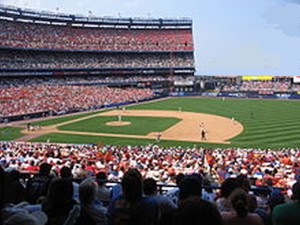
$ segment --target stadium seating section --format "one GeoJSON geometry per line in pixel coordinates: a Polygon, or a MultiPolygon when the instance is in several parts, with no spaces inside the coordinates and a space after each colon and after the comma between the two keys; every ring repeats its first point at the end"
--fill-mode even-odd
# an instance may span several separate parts
{"type": "Polygon", "coordinates": [[[291,81],[257,81],[253,80],[255,81],[242,81],[241,85],[225,85],[222,90],[224,91],[228,91],[239,92],[239,91],[246,92],[252,92],[250,91],[259,92],[286,92],[296,90],[294,89],[298,86],[297,85],[292,88],[291,85],[291,81]]]}
{"type": "Polygon", "coordinates": [[[53,114],[57,114],[66,113],[72,111],[85,110],[99,108],[108,105],[129,102],[137,102],[140,100],[148,99],[153,97],[153,92],[148,89],[144,89],[130,88],[124,89],[104,87],[94,86],[70,86],[44,85],[33,85],[1,88],[0,93],[0,117],[4,117],[42,112],[50,112],[53,114]]]}
{"type": "Polygon", "coordinates": [[[0,26],[0,46],[33,49],[67,50],[80,50],[85,51],[89,50],[96,51],[193,51],[193,43],[191,30],[181,30],[179,31],[175,29],[147,30],[111,29],[64,27],[48,25],[27,23],[20,23],[5,21],[1,21],[0,26]]]}
{"type": "Polygon", "coordinates": [[[186,67],[194,67],[193,53],[82,53],[78,52],[76,53],[66,52],[30,51],[2,50],[0,53],[0,68],[5,69],[33,69],[37,68],[42,69],[85,69],[114,68],[163,68],[186,67]]]}
{"type": "Polygon", "coordinates": [[[299,149],[289,149],[278,151],[251,149],[217,149],[211,150],[200,148],[165,148],[157,146],[108,146],[38,143],[0,142],[0,153],[1,165],[0,169],[1,191],[0,205],[1,209],[0,217],[4,224],[22,224],[29,221],[36,225],[55,224],[59,225],[72,224],[100,224],[104,225],[139,224],[155,225],[159,224],[178,225],[186,224],[190,225],[204,223],[208,225],[237,224],[245,225],[252,224],[259,225],[272,224],[286,224],[293,225],[299,223],[299,208],[300,193],[299,170],[297,160],[300,156],[299,149]],[[173,184],[173,186],[165,186],[161,189],[157,189],[157,183],[160,185],[173,184]],[[107,185],[107,182],[117,181],[121,183],[107,185]],[[216,184],[221,190],[213,188],[216,184]],[[258,186],[253,190],[253,184],[258,186]]]}

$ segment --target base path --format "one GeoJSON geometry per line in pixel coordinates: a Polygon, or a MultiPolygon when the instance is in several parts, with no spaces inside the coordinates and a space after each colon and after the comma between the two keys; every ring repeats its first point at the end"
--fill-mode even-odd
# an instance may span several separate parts
{"type": "Polygon", "coordinates": [[[163,110],[127,110],[125,111],[115,110],[85,117],[55,125],[56,126],[43,127],[42,130],[30,131],[23,130],[23,133],[27,134],[26,136],[19,139],[23,140],[32,137],[37,137],[49,133],[78,134],[83,135],[100,136],[119,137],[130,138],[151,139],[155,140],[157,137],[157,132],[152,132],[145,136],[139,135],[112,134],[106,133],[79,132],[75,131],[61,131],[57,129],[57,127],[63,125],[87,119],[88,118],[102,116],[116,116],[120,115],[125,116],[136,116],[159,117],[174,117],[182,120],[159,134],[161,134],[160,140],[167,140],[197,142],[220,143],[227,144],[231,143],[228,140],[243,132],[243,125],[237,121],[224,117],[208,114],[188,112],[163,110]],[[204,124],[204,129],[206,133],[206,141],[201,141],[201,124],[204,124]]]}
{"type": "MultiPolygon", "coordinates": [[[[201,137],[201,123],[204,123],[204,128],[206,132],[206,137],[208,139],[204,142],[225,143],[231,143],[225,140],[231,139],[236,136],[242,132],[243,128],[242,124],[237,121],[224,117],[208,114],[199,113],[161,110],[126,110],[125,112],[121,112],[121,116],[136,116],[159,117],[174,117],[182,120],[176,124],[168,129],[162,132],[161,133],[161,140],[176,140],[181,141],[202,142],[201,137]]],[[[115,110],[107,112],[101,114],[101,116],[115,116],[120,115],[120,111],[115,110]]],[[[153,132],[145,136],[156,138],[157,136],[157,132],[153,132]]],[[[138,136],[142,138],[144,137],[138,136]]]]}

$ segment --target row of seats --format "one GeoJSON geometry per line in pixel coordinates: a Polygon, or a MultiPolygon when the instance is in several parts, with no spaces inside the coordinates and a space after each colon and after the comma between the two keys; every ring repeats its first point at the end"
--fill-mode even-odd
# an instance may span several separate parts
{"type": "Polygon", "coordinates": [[[127,88],[128,89],[112,88],[101,86],[80,86],[58,85],[45,85],[14,86],[7,86],[0,89],[0,117],[4,117],[43,112],[50,112],[53,114],[59,114],[82,110],[86,110],[98,108],[108,105],[126,102],[137,102],[141,100],[152,98],[154,94],[151,90],[147,89],[127,88]]]}
{"type": "Polygon", "coordinates": [[[180,173],[187,174],[195,172],[199,172],[207,174],[211,184],[218,185],[226,179],[236,177],[242,174],[246,175],[252,180],[254,185],[259,186],[270,185],[276,187],[291,187],[295,179],[300,178],[300,168],[298,162],[300,155],[299,149],[289,149],[274,151],[255,149],[217,149],[211,150],[199,148],[191,148],[148,146],[111,146],[107,145],[101,146],[88,145],[62,144],[32,143],[10,142],[0,143],[0,163],[4,164],[7,169],[15,169],[29,173],[33,173],[38,171],[39,165],[44,161],[52,165],[55,172],[59,171],[63,165],[71,167],[74,178],[85,179],[88,173],[97,173],[101,171],[107,172],[109,180],[115,181],[119,181],[124,174],[124,170],[131,168],[139,168],[144,177],[153,177],[159,182],[165,184],[174,184],[174,177],[180,173]]]}
{"type": "Polygon", "coordinates": [[[188,29],[169,29],[171,30],[163,29],[143,30],[91,28],[82,28],[66,26],[59,26],[17,22],[5,21],[1,21],[0,26],[0,46],[37,49],[66,50],[77,50],[110,51],[110,50],[119,51],[193,51],[193,46],[192,31],[188,29]]]}
{"type": "Polygon", "coordinates": [[[14,51],[0,51],[0,68],[3,69],[88,69],[111,68],[159,68],[190,67],[194,67],[194,58],[192,53],[133,53],[129,54],[123,53],[73,53],[64,52],[22,51],[14,51]]]}
{"type": "MultiPolygon", "coordinates": [[[[175,176],[176,186],[171,187],[163,193],[158,193],[156,177],[152,174],[145,175],[142,168],[138,169],[132,167],[122,168],[123,173],[120,177],[120,183],[109,187],[107,185],[107,171],[93,172],[90,165],[81,164],[81,168],[86,171],[86,176],[76,183],[73,179],[73,165],[58,163],[59,167],[51,163],[47,163],[40,157],[41,163],[37,166],[35,175],[23,180],[17,168],[7,167],[8,161],[1,162],[0,171],[1,190],[0,201],[0,223],[7,225],[15,224],[50,225],[77,225],[81,224],[114,225],[144,224],[149,225],[194,225],[198,224],[217,225],[271,225],[296,225],[299,221],[300,181],[294,180],[290,189],[278,189],[270,183],[263,189],[251,189],[251,182],[246,174],[241,174],[236,177],[228,177],[221,182],[220,192],[211,189],[209,175],[203,171],[192,171],[187,174],[180,173],[175,176]]],[[[58,151],[55,144],[29,143],[31,144],[8,142],[1,145],[0,152],[7,155],[13,162],[13,153],[8,149],[19,145],[19,149],[12,152],[18,152],[22,155],[26,155],[28,149],[37,147],[32,153],[41,153],[40,145],[49,149],[47,156],[53,158],[65,155],[63,151],[58,151]]],[[[100,147],[83,145],[79,146],[73,145],[64,145],[65,149],[80,148],[87,156],[89,151],[96,151],[100,147]]],[[[112,158],[122,154],[118,152],[109,156],[112,158]]],[[[104,156],[98,155],[97,158],[105,160],[104,156]]],[[[239,156],[241,150],[236,149],[239,156]]],[[[97,153],[104,153],[103,149],[97,153]]],[[[155,156],[154,161],[160,158],[155,156]]],[[[28,153],[32,158],[36,157],[28,153]]],[[[139,163],[143,163],[142,158],[139,163]]],[[[110,164],[105,161],[104,164],[110,164]]],[[[140,168],[139,164],[135,166],[140,168]]]]}
{"type": "Polygon", "coordinates": [[[109,83],[111,84],[118,83],[118,84],[122,83],[126,84],[127,83],[157,83],[167,81],[173,82],[176,81],[195,81],[195,76],[190,76],[184,75],[186,76],[174,75],[170,76],[156,75],[140,76],[142,75],[132,75],[128,76],[124,75],[100,76],[94,76],[88,75],[86,76],[66,76],[38,77],[40,78],[33,77],[29,78],[25,77],[15,78],[14,77],[8,78],[7,77],[0,80],[0,86],[1,88],[10,86],[11,87],[13,86],[18,87],[32,85],[40,85],[42,84],[47,85],[51,85],[55,84],[64,85],[87,84],[105,84],[109,83]]]}
{"type": "Polygon", "coordinates": [[[224,86],[222,90],[225,91],[233,91],[237,92],[240,91],[244,91],[248,92],[251,91],[270,92],[287,92],[291,90],[291,82],[285,81],[241,81],[243,82],[239,85],[235,84],[229,84],[224,86]]]}

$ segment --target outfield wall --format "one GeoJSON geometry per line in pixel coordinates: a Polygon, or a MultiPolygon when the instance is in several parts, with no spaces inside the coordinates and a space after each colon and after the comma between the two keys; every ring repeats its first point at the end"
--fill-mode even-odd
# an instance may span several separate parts
{"type": "Polygon", "coordinates": [[[266,93],[252,92],[219,92],[217,95],[217,97],[223,97],[242,98],[253,98],[276,99],[300,99],[300,94],[296,92],[287,93],[281,92],[266,93]]]}

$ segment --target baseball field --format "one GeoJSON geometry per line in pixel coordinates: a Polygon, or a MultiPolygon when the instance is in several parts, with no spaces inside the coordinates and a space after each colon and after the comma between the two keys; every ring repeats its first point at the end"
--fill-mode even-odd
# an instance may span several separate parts
{"type": "Polygon", "coordinates": [[[0,128],[0,140],[34,141],[66,143],[100,143],[122,145],[143,145],[156,143],[158,135],[160,136],[159,146],[181,146],[226,147],[245,147],[268,148],[300,147],[300,101],[276,100],[241,99],[202,98],[195,97],[191,98],[170,98],[129,106],[124,109],[113,109],[54,118],[33,122],[32,125],[39,125],[43,128],[28,132],[25,124],[15,123],[5,128],[0,128]],[[200,132],[204,128],[206,135],[206,140],[202,140],[200,132]],[[21,132],[20,126],[24,128],[21,132]]]}

